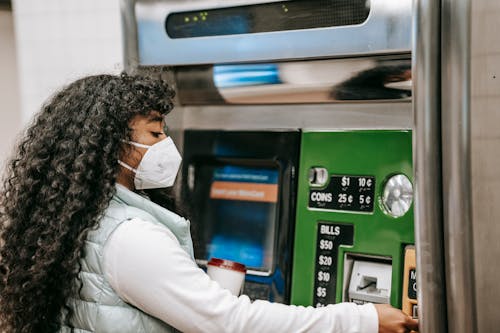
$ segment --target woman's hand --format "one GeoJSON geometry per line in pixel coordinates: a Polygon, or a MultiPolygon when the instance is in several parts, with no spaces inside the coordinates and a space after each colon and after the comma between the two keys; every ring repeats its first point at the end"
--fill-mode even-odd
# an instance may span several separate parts
{"type": "Polygon", "coordinates": [[[376,308],[379,320],[379,333],[399,333],[410,332],[411,330],[418,331],[418,321],[403,313],[401,310],[394,308],[387,304],[376,304],[375,307],[376,308]]]}

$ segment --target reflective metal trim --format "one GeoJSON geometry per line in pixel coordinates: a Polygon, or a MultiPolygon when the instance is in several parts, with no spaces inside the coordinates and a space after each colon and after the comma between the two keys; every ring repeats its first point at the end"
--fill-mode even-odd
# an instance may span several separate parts
{"type": "Polygon", "coordinates": [[[443,170],[443,207],[446,265],[447,296],[448,324],[449,332],[460,333],[477,333],[476,297],[475,297],[472,212],[471,157],[470,83],[471,79],[470,70],[470,14],[471,0],[442,0],[442,96],[442,148],[443,170]]]}
{"type": "Polygon", "coordinates": [[[188,129],[253,130],[282,130],[287,129],[322,130],[326,131],[337,130],[384,129],[412,129],[411,108],[411,103],[393,103],[339,104],[330,105],[326,104],[310,105],[305,104],[301,105],[237,106],[207,106],[199,107],[193,106],[185,107],[172,113],[178,112],[183,114],[183,128],[188,129]]]}
{"type": "MultiPolygon", "coordinates": [[[[167,36],[164,24],[169,13],[175,12],[219,8],[260,3],[275,2],[259,0],[247,1],[239,0],[225,1],[203,0],[196,1],[182,0],[142,0],[135,3],[136,26],[123,25],[128,39],[136,35],[128,29],[137,29],[139,61],[141,65],[177,65],[227,63],[269,60],[305,58],[409,52],[411,36],[411,0],[372,0],[369,18],[362,24],[358,25],[274,32],[178,39],[172,39],[167,36]]],[[[126,44],[132,43],[126,40],[126,44]]],[[[129,56],[135,56],[132,52],[129,56]]]]}
{"type": "Polygon", "coordinates": [[[120,5],[122,28],[123,48],[123,52],[124,60],[123,58],[124,68],[126,72],[130,73],[139,66],[139,60],[137,42],[137,34],[135,12],[134,8],[135,6],[135,0],[120,0],[120,5]]]}
{"type": "Polygon", "coordinates": [[[175,69],[179,101],[185,105],[251,104],[249,105],[268,104],[331,103],[361,101],[392,101],[411,100],[411,65],[410,54],[396,56],[360,57],[356,58],[281,62],[225,65],[180,66],[175,69]]]}
{"type": "Polygon", "coordinates": [[[418,294],[419,310],[419,324],[421,332],[446,332],[446,306],[443,233],[442,218],[441,154],[440,107],[440,1],[432,0],[416,0],[415,5],[415,12],[413,34],[413,71],[414,95],[413,100],[414,120],[413,143],[414,165],[415,199],[415,231],[417,262],[417,278],[419,286],[418,294]]]}

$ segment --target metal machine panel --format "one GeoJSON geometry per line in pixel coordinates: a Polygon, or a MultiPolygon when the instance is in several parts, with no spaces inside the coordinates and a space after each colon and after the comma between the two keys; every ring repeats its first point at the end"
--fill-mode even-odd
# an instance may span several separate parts
{"type": "MultiPolygon", "coordinates": [[[[500,316],[495,308],[500,298],[500,287],[498,283],[500,269],[497,263],[500,256],[500,226],[498,222],[500,218],[500,179],[499,175],[500,155],[498,148],[500,144],[500,82],[499,78],[500,58],[500,37],[496,28],[500,17],[500,1],[478,0],[476,1],[464,1],[460,9],[463,15],[470,15],[470,38],[467,50],[463,50],[464,56],[470,56],[468,72],[461,72],[470,78],[469,103],[464,105],[462,99],[455,101],[470,108],[469,141],[470,153],[464,157],[469,161],[470,179],[465,179],[470,190],[469,197],[471,201],[472,232],[473,256],[471,262],[474,269],[476,311],[472,312],[471,306],[468,300],[461,299],[461,309],[470,310],[471,321],[475,319],[477,324],[477,332],[494,332],[500,329],[500,316]]],[[[459,17],[456,22],[463,25],[468,22],[459,17]]],[[[466,87],[467,79],[462,79],[464,86],[461,91],[466,87]]],[[[472,267],[468,267],[468,272],[472,272],[472,267]]],[[[470,250],[471,243],[466,244],[470,250]]],[[[465,33],[468,27],[463,26],[465,33]]],[[[462,227],[461,232],[467,231],[462,227]]]]}
{"type": "Polygon", "coordinates": [[[417,266],[417,278],[419,282],[418,298],[419,306],[419,329],[424,332],[447,332],[446,305],[446,295],[445,258],[443,245],[444,237],[442,215],[443,209],[441,155],[441,107],[440,102],[441,87],[440,28],[441,24],[440,1],[415,1],[415,22],[416,28],[413,32],[414,36],[413,71],[414,95],[413,102],[414,126],[414,150],[415,202],[415,227],[417,266]]]}
{"type": "Polygon", "coordinates": [[[299,61],[253,63],[222,65],[182,66],[174,68],[180,102],[185,105],[246,104],[254,105],[261,104],[292,104],[333,103],[363,101],[409,101],[411,97],[411,65],[410,54],[387,56],[363,57],[344,59],[334,59],[299,61]]]}
{"type": "Polygon", "coordinates": [[[195,106],[184,107],[174,112],[183,112],[183,128],[203,129],[254,130],[293,129],[299,128],[323,130],[342,129],[411,129],[411,103],[372,103],[359,105],[352,104],[336,105],[281,105],[259,106],[205,106],[201,107],[195,106]]]}
{"type": "MultiPolygon", "coordinates": [[[[151,0],[126,0],[123,5],[123,17],[126,38],[125,42],[126,58],[132,67],[139,65],[179,65],[225,63],[286,59],[309,58],[406,52],[410,51],[411,21],[411,0],[375,0],[367,1],[371,11],[363,24],[308,29],[190,38],[170,38],[165,30],[165,20],[170,13],[189,11],[198,11],[202,13],[211,9],[270,3],[278,1],[234,0],[230,2],[209,0],[195,1],[151,0]]],[[[289,12],[290,20],[300,17],[300,13],[289,12]]]]}

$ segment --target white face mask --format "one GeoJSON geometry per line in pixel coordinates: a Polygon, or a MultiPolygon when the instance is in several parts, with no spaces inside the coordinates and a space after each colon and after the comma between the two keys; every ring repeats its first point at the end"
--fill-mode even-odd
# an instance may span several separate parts
{"type": "Polygon", "coordinates": [[[143,189],[162,188],[169,187],[173,185],[181,163],[182,158],[171,138],[167,136],[167,138],[151,146],[129,141],[126,142],[137,147],[146,148],[148,149],[136,169],[119,160],[119,164],[135,173],[134,182],[136,189],[143,189]]]}

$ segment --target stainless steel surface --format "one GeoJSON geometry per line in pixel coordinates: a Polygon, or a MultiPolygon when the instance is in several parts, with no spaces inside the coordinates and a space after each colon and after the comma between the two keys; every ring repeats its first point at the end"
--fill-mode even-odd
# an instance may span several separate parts
{"type": "Polygon", "coordinates": [[[413,143],[415,194],[415,231],[417,262],[417,270],[420,332],[427,333],[447,332],[447,321],[445,284],[443,231],[442,218],[441,160],[440,103],[440,8],[441,2],[434,0],[416,0],[415,5],[415,12],[413,34],[413,71],[414,95],[413,99],[414,121],[414,136],[413,143]]]}
{"type": "Polygon", "coordinates": [[[498,282],[500,274],[500,267],[497,263],[500,256],[500,194],[500,179],[499,175],[500,155],[498,147],[500,147],[500,82],[499,78],[500,58],[500,34],[497,28],[500,15],[500,1],[482,0],[470,1],[471,29],[470,51],[471,57],[470,75],[471,83],[470,97],[471,101],[471,170],[472,176],[471,187],[474,247],[475,260],[474,264],[477,318],[478,333],[499,332],[500,318],[497,305],[500,298],[500,287],[498,282]]]}
{"type": "Polygon", "coordinates": [[[124,69],[129,73],[133,72],[137,68],[139,64],[139,60],[137,44],[137,34],[135,14],[135,0],[120,0],[120,5],[122,28],[122,35],[123,43],[124,69]]]}
{"type": "Polygon", "coordinates": [[[411,65],[410,54],[395,56],[361,57],[356,58],[265,63],[205,66],[185,66],[175,68],[180,102],[184,105],[245,104],[279,104],[328,103],[352,101],[387,100],[409,100],[411,96],[411,65]]]}
{"type": "Polygon", "coordinates": [[[329,105],[324,104],[316,105],[282,105],[260,106],[208,106],[198,107],[192,105],[173,112],[183,112],[183,125],[185,129],[212,129],[237,130],[306,129],[326,130],[359,129],[412,129],[411,103],[399,103],[384,103],[329,105]]]}
{"type": "Polygon", "coordinates": [[[179,65],[247,62],[267,60],[316,58],[323,57],[409,52],[411,44],[411,0],[371,0],[371,11],[368,18],[363,24],[348,26],[247,34],[206,37],[172,39],[167,36],[164,23],[168,14],[173,12],[210,9],[262,3],[278,2],[274,0],[234,0],[230,1],[212,0],[191,1],[187,0],[138,0],[135,5],[137,25],[124,25],[126,40],[127,58],[136,58],[139,54],[139,63],[143,65],[179,65]],[[137,33],[137,43],[135,51],[132,40],[137,33]],[[134,28],[137,32],[128,30],[134,28]]]}
{"type": "Polygon", "coordinates": [[[477,332],[475,297],[472,221],[470,130],[470,0],[442,0],[442,39],[441,43],[442,57],[442,104],[441,108],[442,122],[442,156],[443,178],[443,208],[446,266],[446,289],[449,332],[460,333],[472,333],[477,332]]]}

